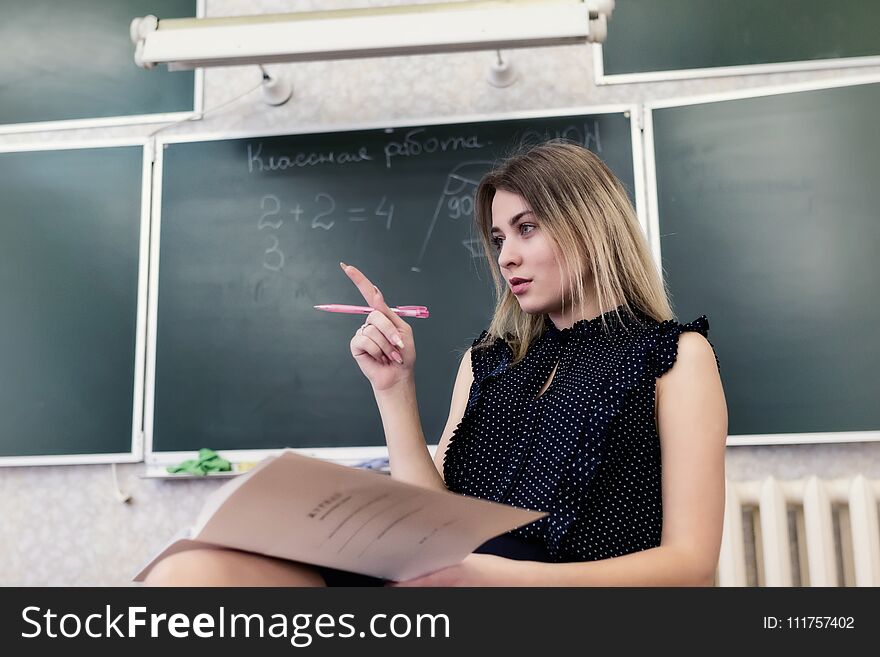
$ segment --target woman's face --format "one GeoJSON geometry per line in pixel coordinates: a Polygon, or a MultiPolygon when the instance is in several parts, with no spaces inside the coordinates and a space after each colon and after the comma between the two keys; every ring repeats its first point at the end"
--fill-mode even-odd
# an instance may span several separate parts
{"type": "Polygon", "coordinates": [[[518,300],[523,311],[532,314],[548,313],[555,323],[561,314],[564,286],[559,264],[549,237],[522,197],[509,191],[498,189],[495,194],[492,206],[492,239],[502,275],[518,300]],[[531,282],[524,286],[511,286],[511,279],[527,279],[531,282]]]}

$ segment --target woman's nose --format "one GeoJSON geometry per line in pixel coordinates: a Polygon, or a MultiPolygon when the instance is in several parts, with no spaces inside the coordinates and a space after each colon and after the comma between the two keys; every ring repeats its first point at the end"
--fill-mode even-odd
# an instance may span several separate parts
{"type": "Polygon", "coordinates": [[[509,240],[505,240],[502,244],[498,257],[499,266],[503,267],[518,263],[519,257],[517,250],[515,248],[508,244],[509,240]]]}

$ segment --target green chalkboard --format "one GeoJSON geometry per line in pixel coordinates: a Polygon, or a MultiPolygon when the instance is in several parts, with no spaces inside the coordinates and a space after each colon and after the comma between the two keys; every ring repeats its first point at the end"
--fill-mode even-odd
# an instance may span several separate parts
{"type": "Polygon", "coordinates": [[[142,214],[143,147],[139,146],[110,147],[45,151],[0,152],[0,306],[4,315],[0,327],[0,457],[133,454],[133,425],[140,432],[140,399],[135,387],[139,254],[142,214]]]}
{"type": "Polygon", "coordinates": [[[880,3],[862,0],[771,0],[618,0],[609,23],[607,41],[602,47],[604,76],[763,64],[776,64],[803,61],[880,56],[880,3]]]}
{"type": "Polygon", "coordinates": [[[365,316],[325,313],[312,308],[319,303],[365,304],[363,299],[339,267],[340,260],[359,267],[382,289],[390,305],[427,305],[432,316],[411,320],[417,348],[416,379],[423,428],[429,444],[438,441],[448,414],[453,382],[462,354],[488,323],[495,297],[477,235],[472,229],[472,196],[480,176],[519,143],[533,144],[558,135],[586,145],[602,156],[632,192],[634,181],[631,118],[623,113],[577,115],[166,144],[160,149],[162,192],[159,244],[153,413],[146,418],[151,452],[188,451],[203,447],[234,449],[382,446],[385,438],[371,389],[349,353],[349,341],[365,316]]]}
{"type": "Polygon", "coordinates": [[[106,118],[189,111],[194,110],[194,72],[169,73],[166,69],[142,70],[134,62],[134,47],[128,34],[132,18],[151,14],[164,18],[196,16],[196,0],[21,0],[3,0],[0,24],[0,42],[3,54],[0,60],[0,125],[38,122],[106,118]]]}
{"type": "Polygon", "coordinates": [[[878,287],[880,283],[880,184],[880,133],[876,129],[876,109],[880,104],[880,83],[876,83],[658,109],[652,111],[661,254],[677,315],[689,319],[705,312],[710,319],[712,339],[718,351],[727,398],[731,436],[871,431],[880,428],[880,357],[878,287]]]}

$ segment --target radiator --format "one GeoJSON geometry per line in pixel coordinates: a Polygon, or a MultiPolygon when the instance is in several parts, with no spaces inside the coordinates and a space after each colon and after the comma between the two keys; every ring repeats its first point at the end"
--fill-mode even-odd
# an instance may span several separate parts
{"type": "Polygon", "coordinates": [[[878,502],[880,495],[880,481],[858,476],[842,479],[820,479],[814,476],[807,479],[782,481],[771,477],[758,481],[726,481],[726,500],[723,533],[715,584],[722,587],[743,586],[789,587],[794,586],[880,586],[880,538],[878,502]]]}

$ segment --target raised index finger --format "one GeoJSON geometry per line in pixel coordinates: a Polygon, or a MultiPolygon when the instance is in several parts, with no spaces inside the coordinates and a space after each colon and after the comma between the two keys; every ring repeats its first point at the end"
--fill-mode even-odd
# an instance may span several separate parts
{"type": "Polygon", "coordinates": [[[339,263],[343,270],[357,287],[369,306],[381,312],[390,319],[395,326],[399,326],[406,323],[395,313],[394,313],[384,301],[383,296],[367,277],[355,267],[344,263],[339,263]]]}

